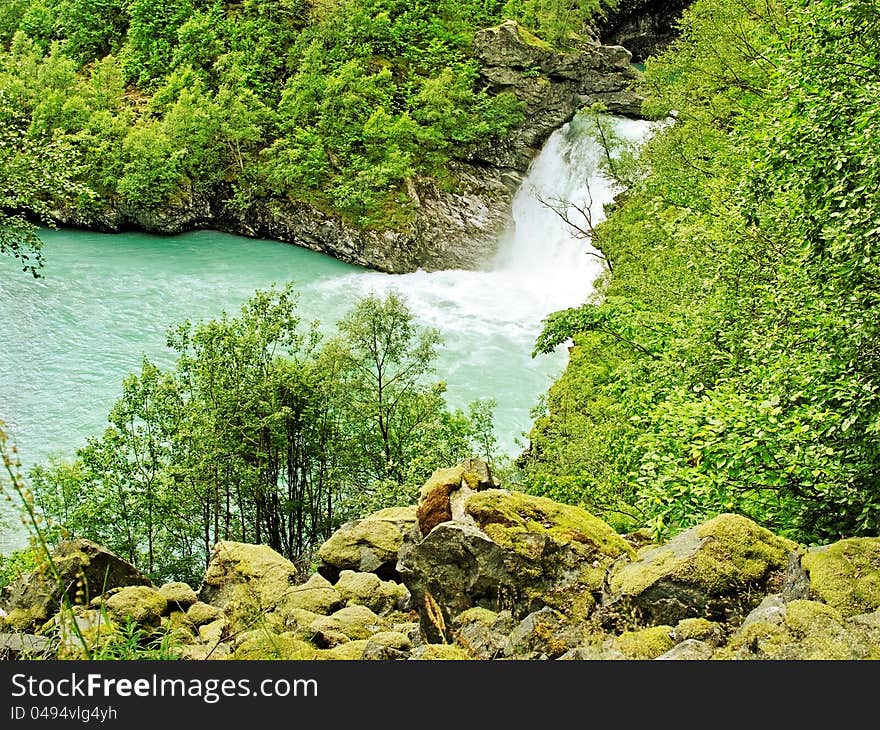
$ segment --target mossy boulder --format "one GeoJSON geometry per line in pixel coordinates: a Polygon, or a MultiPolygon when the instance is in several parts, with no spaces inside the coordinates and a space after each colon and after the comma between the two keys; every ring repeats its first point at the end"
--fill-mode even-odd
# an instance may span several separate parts
{"type": "Polygon", "coordinates": [[[362,519],[347,522],[341,527],[319,548],[318,555],[321,561],[317,571],[332,581],[336,581],[341,571],[372,572],[386,579],[396,579],[395,566],[404,535],[416,524],[416,506],[389,508],[381,510],[362,519]]]}
{"type": "Polygon", "coordinates": [[[474,492],[487,489],[496,486],[488,466],[485,462],[477,459],[467,459],[454,467],[436,470],[421,488],[417,510],[418,525],[421,536],[425,536],[437,525],[450,520],[467,521],[471,519],[466,513],[466,503],[474,492]]]}
{"type": "Polygon", "coordinates": [[[608,593],[602,612],[606,624],[674,624],[685,618],[700,617],[715,621],[738,623],[764,596],[781,588],[789,556],[798,547],[792,541],[779,537],[747,518],[733,514],[724,514],[681,533],[665,544],[640,551],[637,560],[615,566],[609,574],[608,593]]]}
{"type": "Polygon", "coordinates": [[[368,608],[363,606],[353,605],[341,609],[328,616],[320,616],[311,623],[308,628],[315,635],[315,644],[322,645],[341,643],[337,641],[327,641],[327,635],[341,634],[349,640],[355,640],[366,639],[386,628],[377,615],[368,608]]]}
{"type": "Polygon", "coordinates": [[[332,648],[318,651],[315,658],[321,660],[328,660],[359,661],[363,659],[363,655],[369,644],[369,641],[364,639],[351,641],[347,643],[338,645],[332,648]]]}
{"type": "Polygon", "coordinates": [[[712,658],[714,650],[712,645],[704,641],[696,639],[686,639],[661,655],[656,657],[656,660],[695,661],[705,661],[712,658]]]}
{"type": "Polygon", "coordinates": [[[320,615],[327,615],[343,606],[344,602],[339,593],[328,580],[316,572],[303,584],[293,587],[287,591],[277,605],[280,612],[286,614],[296,611],[307,611],[320,615]]]}
{"type": "Polygon", "coordinates": [[[183,582],[168,582],[159,587],[159,593],[165,598],[169,605],[169,610],[178,610],[185,611],[198,601],[198,596],[194,590],[187,584],[183,582]]]}
{"type": "Polygon", "coordinates": [[[624,632],[613,641],[613,646],[629,659],[642,660],[655,659],[676,646],[673,637],[673,627],[666,625],[647,627],[638,631],[624,632]]]}
{"type": "Polygon", "coordinates": [[[769,597],[747,619],[725,647],[717,649],[712,659],[803,660],[847,660],[880,659],[880,612],[847,617],[834,607],[817,601],[796,600],[785,603],[774,597],[769,597]]]}
{"type": "Polygon", "coordinates": [[[695,640],[714,645],[720,644],[724,637],[724,628],[721,624],[702,618],[690,618],[679,621],[673,629],[673,639],[677,642],[682,642],[691,640],[695,640]]]}
{"type": "Polygon", "coordinates": [[[361,605],[369,608],[378,614],[385,614],[405,607],[409,601],[409,593],[404,585],[393,581],[383,581],[375,573],[366,573],[346,570],[341,572],[339,578],[334,587],[346,605],[361,605]]]}
{"type": "Polygon", "coordinates": [[[71,605],[86,605],[93,599],[115,588],[127,586],[154,586],[151,580],[128,562],[96,543],[81,538],[61,543],[52,555],[52,562],[57,573],[57,578],[48,560],[31,572],[23,575],[3,589],[0,599],[0,606],[7,614],[5,622],[11,628],[20,631],[31,630],[44,623],[56,613],[61,605],[65,590],[71,605]]]}
{"type": "Polygon", "coordinates": [[[462,612],[454,619],[453,630],[454,643],[464,649],[469,656],[475,659],[488,660],[502,657],[510,634],[518,624],[509,611],[496,612],[482,607],[475,607],[462,612]]]}
{"type": "Polygon", "coordinates": [[[412,643],[406,634],[395,631],[384,631],[371,635],[361,657],[365,660],[399,660],[407,658],[412,648],[412,643]]]}
{"type": "Polygon", "coordinates": [[[300,573],[291,562],[266,545],[259,545],[230,541],[219,541],[214,547],[198,593],[199,600],[223,609],[232,599],[241,600],[245,594],[249,594],[260,611],[272,611],[288,593],[300,583],[300,573]]]}
{"type": "Polygon", "coordinates": [[[317,648],[291,633],[273,634],[257,630],[251,632],[244,636],[229,658],[233,660],[312,660],[318,658],[319,652],[317,648]]]}
{"type": "Polygon", "coordinates": [[[425,644],[413,650],[409,658],[410,660],[429,661],[470,660],[471,658],[463,649],[455,645],[443,644],[425,644]]]}
{"type": "Polygon", "coordinates": [[[187,616],[194,626],[198,627],[204,624],[209,623],[221,617],[223,613],[221,609],[201,601],[197,601],[186,610],[187,616]]]}
{"type": "Polygon", "coordinates": [[[511,632],[504,646],[504,657],[521,660],[544,659],[555,659],[581,644],[584,639],[584,627],[579,623],[570,623],[563,614],[549,607],[545,607],[524,618],[511,632]]]}
{"type": "Polygon", "coordinates": [[[168,603],[159,590],[146,586],[126,586],[106,599],[103,604],[110,616],[121,624],[133,621],[140,627],[158,627],[168,608],[168,603]]]}
{"type": "Polygon", "coordinates": [[[880,538],[850,538],[807,552],[800,561],[809,576],[811,594],[841,612],[845,617],[880,609],[880,538]]]}
{"type": "Polygon", "coordinates": [[[517,620],[545,606],[553,607],[575,620],[585,619],[595,606],[608,568],[616,559],[634,557],[633,549],[605,523],[578,507],[560,504],[548,499],[500,489],[489,489],[472,493],[464,507],[472,523],[452,520],[438,525],[422,541],[406,543],[400,555],[398,570],[419,611],[423,629],[430,642],[449,642],[449,629],[455,616],[472,607],[510,611],[517,620]]]}

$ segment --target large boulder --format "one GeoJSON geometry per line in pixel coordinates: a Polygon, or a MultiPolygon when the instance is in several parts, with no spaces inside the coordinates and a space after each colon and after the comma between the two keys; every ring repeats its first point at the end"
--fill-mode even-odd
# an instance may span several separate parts
{"type": "Polygon", "coordinates": [[[6,611],[5,623],[16,630],[28,630],[38,627],[52,617],[61,606],[65,592],[69,603],[77,605],[87,605],[90,601],[115,588],[127,586],[154,586],[149,578],[128,562],[100,545],[85,539],[77,539],[61,543],[51,556],[51,564],[45,560],[36,570],[22,576],[5,588],[0,599],[0,608],[6,611]]]}
{"type": "Polygon", "coordinates": [[[121,624],[132,622],[141,627],[155,628],[159,625],[168,608],[168,603],[166,599],[157,589],[147,586],[126,586],[102,602],[111,617],[121,624]]]}
{"type": "Polygon", "coordinates": [[[880,608],[880,538],[849,538],[830,545],[812,549],[802,557],[801,564],[808,574],[811,594],[847,616],[870,612],[880,608]]]}
{"type": "Polygon", "coordinates": [[[395,570],[398,552],[403,541],[403,536],[416,524],[416,506],[386,508],[361,519],[346,522],[319,548],[318,556],[322,562],[317,571],[332,581],[336,581],[341,571],[372,572],[385,579],[393,579],[397,577],[395,570]]]}
{"type": "Polygon", "coordinates": [[[215,543],[209,563],[198,592],[198,600],[222,609],[232,600],[241,600],[244,595],[250,595],[261,611],[273,610],[300,582],[299,572],[294,564],[266,545],[258,545],[224,540],[215,543]]]}
{"type": "Polygon", "coordinates": [[[602,611],[606,625],[625,625],[675,624],[683,618],[698,617],[729,623],[738,623],[765,595],[781,590],[790,555],[798,546],[791,541],[777,536],[747,518],[733,514],[723,514],[707,522],[684,531],[663,545],[644,550],[635,561],[615,566],[610,574],[602,611]]]}
{"type": "Polygon", "coordinates": [[[422,539],[410,539],[402,548],[397,568],[419,611],[423,630],[430,641],[449,641],[453,617],[472,607],[482,607],[493,611],[508,610],[517,620],[548,605],[576,620],[584,619],[594,608],[608,567],[619,558],[633,556],[631,547],[604,522],[577,507],[559,504],[547,499],[501,489],[489,489],[471,494],[464,508],[469,521],[447,521],[436,526],[422,539]]]}
{"type": "Polygon", "coordinates": [[[797,600],[785,602],[778,596],[773,595],[765,598],[760,605],[749,614],[742,625],[725,646],[715,651],[713,659],[744,659],[800,661],[805,660],[847,660],[880,659],[880,611],[848,617],[833,607],[817,601],[797,600]]]}

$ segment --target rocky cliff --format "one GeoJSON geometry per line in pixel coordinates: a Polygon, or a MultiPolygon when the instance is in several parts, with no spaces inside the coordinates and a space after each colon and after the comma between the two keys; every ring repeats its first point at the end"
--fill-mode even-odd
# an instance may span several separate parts
{"type": "Polygon", "coordinates": [[[598,34],[604,43],[623,45],[632,53],[633,62],[642,62],[648,57],[661,51],[673,40],[677,33],[677,23],[686,7],[690,4],[691,0],[620,0],[613,9],[597,23],[598,34]]]}
{"type": "Polygon", "coordinates": [[[304,204],[293,205],[279,200],[264,200],[240,211],[224,203],[230,191],[221,189],[210,195],[189,194],[159,209],[145,210],[107,203],[88,215],[58,212],[58,221],[64,224],[112,232],[134,228],[162,234],[173,234],[205,227],[242,235],[282,240],[332,255],[344,261],[391,273],[461,268],[480,269],[496,250],[498,236],[508,223],[510,203],[528,165],[545,140],[583,106],[601,101],[611,113],[638,116],[641,99],[626,88],[635,75],[628,50],[586,39],[576,51],[561,54],[511,20],[476,34],[473,53],[482,65],[482,82],[496,91],[512,92],[524,103],[524,120],[502,144],[462,150],[449,169],[456,182],[452,190],[440,189],[432,179],[413,179],[408,192],[415,211],[412,221],[399,230],[365,230],[354,227],[341,218],[304,204]]]}
{"type": "Polygon", "coordinates": [[[830,545],[807,547],[774,534],[739,514],[722,514],[658,544],[641,532],[624,535],[580,508],[500,488],[482,462],[471,460],[435,473],[423,488],[417,506],[387,509],[344,525],[321,547],[317,569],[305,580],[291,563],[266,546],[223,541],[216,544],[200,587],[171,582],[157,587],[116,556],[85,540],[65,544],[55,557],[67,585],[79,585],[74,608],[61,610],[57,584],[44,566],[7,589],[2,598],[5,629],[0,645],[11,656],[78,657],[84,640],[94,649],[111,640],[120,625],[136,624],[144,637],[164,636],[179,659],[496,660],[736,660],[880,659],[880,538],[844,539],[830,545]],[[96,570],[104,577],[102,590],[94,590],[96,570]]]}

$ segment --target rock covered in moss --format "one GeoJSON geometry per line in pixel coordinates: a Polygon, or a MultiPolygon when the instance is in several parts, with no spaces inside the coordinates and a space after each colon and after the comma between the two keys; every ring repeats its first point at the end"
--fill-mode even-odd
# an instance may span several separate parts
{"type": "Polygon", "coordinates": [[[66,590],[70,604],[86,605],[93,599],[115,588],[130,586],[153,586],[152,581],[127,561],[96,543],[83,539],[65,541],[52,553],[52,561],[57,577],[48,560],[44,561],[37,569],[20,577],[4,589],[0,601],[0,606],[6,613],[5,623],[16,630],[34,629],[49,619],[58,611],[66,590]]]}
{"type": "Polygon", "coordinates": [[[417,510],[418,525],[421,536],[426,536],[437,525],[450,520],[467,521],[472,520],[466,513],[465,506],[470,496],[475,492],[496,486],[488,466],[484,461],[476,459],[467,459],[454,467],[436,470],[421,488],[417,510]]]}
{"type": "Polygon", "coordinates": [[[142,627],[155,627],[160,624],[162,616],[166,614],[168,606],[167,601],[157,589],[146,586],[127,586],[112,595],[102,603],[112,617],[120,623],[125,623],[131,621],[142,627]]]}
{"type": "Polygon", "coordinates": [[[304,583],[286,591],[278,605],[284,611],[290,611],[295,609],[309,611],[316,614],[327,615],[340,608],[344,602],[340,595],[328,580],[319,574],[315,573],[304,583]]]}
{"type": "Polygon", "coordinates": [[[394,568],[404,535],[416,524],[416,506],[387,508],[361,519],[348,522],[341,527],[319,548],[318,556],[322,562],[318,569],[321,574],[335,582],[343,569],[359,572],[373,572],[384,578],[397,578],[394,568]]]}
{"type": "Polygon", "coordinates": [[[504,657],[522,660],[559,658],[569,650],[578,646],[584,640],[584,631],[581,625],[567,621],[564,615],[548,606],[526,616],[511,632],[504,646],[504,657]]]}
{"type": "Polygon", "coordinates": [[[299,574],[294,564],[268,546],[229,541],[220,541],[215,544],[198,593],[199,600],[223,609],[232,598],[240,600],[245,594],[250,595],[261,610],[272,610],[289,591],[299,583],[299,574]]]}
{"type": "Polygon", "coordinates": [[[159,592],[175,610],[185,611],[198,601],[198,596],[194,590],[187,584],[183,582],[168,582],[159,587],[159,592]]]}
{"type": "Polygon", "coordinates": [[[809,584],[812,595],[841,612],[845,617],[872,611],[880,608],[880,538],[850,538],[819,548],[812,549],[802,557],[801,563],[809,576],[809,584]]]}
{"type": "Polygon", "coordinates": [[[377,661],[400,660],[407,659],[412,648],[412,643],[406,634],[394,631],[383,631],[375,634],[370,637],[363,651],[362,659],[377,661]]]}
{"type": "Polygon", "coordinates": [[[334,639],[340,634],[346,641],[365,639],[387,627],[383,625],[378,616],[368,608],[363,606],[353,605],[338,610],[329,616],[320,616],[309,625],[308,630],[312,633],[314,642],[319,646],[334,646],[342,642],[334,639]]]}
{"type": "Polygon", "coordinates": [[[366,573],[344,570],[340,575],[334,587],[343,601],[348,605],[361,605],[369,608],[380,615],[405,608],[409,601],[409,593],[404,585],[393,581],[383,581],[375,573],[366,573]]]}
{"type": "Polygon", "coordinates": [[[488,660],[502,657],[510,634],[518,623],[509,611],[496,612],[485,608],[477,607],[466,610],[455,617],[453,624],[454,643],[464,649],[469,656],[475,659],[488,660]]]}
{"type": "Polygon", "coordinates": [[[686,639],[664,653],[656,657],[656,660],[695,661],[705,661],[711,659],[714,651],[713,646],[701,640],[695,639],[686,639]]]}
{"type": "Polygon", "coordinates": [[[197,627],[215,620],[222,616],[222,610],[212,605],[197,601],[188,608],[186,612],[190,621],[197,627]]]}
{"type": "Polygon", "coordinates": [[[713,659],[793,660],[847,660],[880,659],[880,611],[847,617],[835,608],[820,602],[799,599],[785,603],[775,597],[768,597],[747,619],[726,645],[715,652],[713,659]]]}
{"type": "Polygon", "coordinates": [[[419,542],[407,542],[401,551],[398,570],[419,611],[424,632],[431,642],[448,641],[453,617],[472,607],[509,610],[518,620],[545,606],[550,606],[577,620],[583,620],[592,610],[609,566],[620,557],[634,555],[629,545],[605,523],[580,508],[557,503],[547,499],[499,489],[490,489],[473,493],[464,507],[474,523],[455,521],[441,523],[419,542]]]}
{"type": "Polygon", "coordinates": [[[455,645],[443,644],[425,644],[414,649],[410,655],[409,660],[432,661],[443,660],[441,661],[456,660],[469,660],[471,659],[463,649],[455,645]]]}
{"type": "Polygon", "coordinates": [[[319,652],[316,647],[290,633],[274,634],[257,630],[245,635],[232,653],[229,659],[238,660],[312,660],[318,658],[319,652]]]}
{"type": "Polygon", "coordinates": [[[603,609],[606,620],[651,624],[674,624],[684,618],[699,617],[728,622],[737,622],[767,594],[781,588],[790,553],[798,547],[791,541],[777,536],[747,518],[733,514],[723,514],[713,519],[682,532],[664,545],[643,550],[635,561],[617,566],[609,573],[608,598],[603,609]]]}
{"type": "Polygon", "coordinates": [[[674,628],[672,634],[675,642],[681,642],[694,640],[706,643],[713,646],[719,645],[723,640],[725,631],[723,625],[703,618],[687,618],[678,622],[674,628]]]}
{"type": "Polygon", "coordinates": [[[672,649],[675,645],[673,638],[673,627],[666,625],[660,625],[645,628],[640,630],[624,632],[613,640],[613,646],[628,658],[638,660],[654,659],[672,649]]]}

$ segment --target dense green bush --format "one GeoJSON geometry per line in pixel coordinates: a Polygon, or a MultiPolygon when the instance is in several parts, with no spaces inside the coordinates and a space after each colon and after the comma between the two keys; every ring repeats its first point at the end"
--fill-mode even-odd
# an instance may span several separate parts
{"type": "Polygon", "coordinates": [[[876,245],[880,226],[880,93],[880,8],[866,0],[802,3],[791,0],[698,0],[684,16],[681,36],[664,54],[648,61],[643,87],[651,111],[661,117],[675,111],[676,122],[648,143],[634,168],[625,171],[629,192],[599,229],[597,242],[615,270],[598,303],[552,315],[538,344],[544,350],[573,336],[576,347],[567,371],[552,390],[534,431],[528,471],[532,489],[610,510],[627,503],[637,519],[662,533],[677,530],[725,510],[744,513],[778,532],[815,543],[880,531],[880,455],[877,438],[880,421],[880,342],[876,245]]]}

